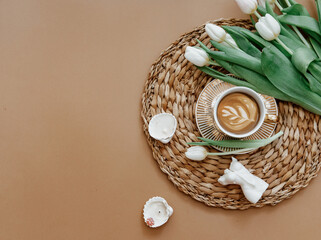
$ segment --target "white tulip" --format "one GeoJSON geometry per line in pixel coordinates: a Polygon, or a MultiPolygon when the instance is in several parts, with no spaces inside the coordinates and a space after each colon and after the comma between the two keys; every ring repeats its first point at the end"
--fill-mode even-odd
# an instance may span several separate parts
{"type": "Polygon", "coordinates": [[[212,40],[213,40],[220,43],[225,41],[226,37],[227,34],[226,34],[225,30],[221,27],[211,23],[207,23],[209,24],[206,24],[205,29],[206,32],[212,40]]]}
{"type": "Polygon", "coordinates": [[[266,5],[266,1],[268,1],[271,6],[274,7],[276,0],[258,0],[259,5],[263,7],[264,9],[266,5]]]}
{"type": "Polygon", "coordinates": [[[192,63],[197,66],[201,67],[206,65],[209,64],[210,59],[208,55],[204,50],[199,48],[193,47],[188,46],[186,49],[185,54],[185,58],[192,63]]]}
{"type": "Polygon", "coordinates": [[[238,5],[243,13],[248,14],[252,14],[257,10],[257,6],[258,6],[257,0],[235,0],[238,5]]]}
{"type": "Polygon", "coordinates": [[[256,22],[255,27],[261,36],[263,38],[268,41],[271,41],[277,39],[280,33],[281,29],[280,30],[280,25],[270,14],[266,14],[265,17],[261,17],[257,23],[256,22]]]}
{"type": "Polygon", "coordinates": [[[198,146],[194,146],[194,147],[187,148],[189,149],[185,152],[186,157],[192,160],[199,161],[203,160],[207,157],[208,153],[206,149],[204,147],[198,146]]]}
{"type": "Polygon", "coordinates": [[[225,46],[226,46],[230,47],[233,46],[234,48],[238,48],[238,46],[234,40],[231,36],[230,34],[226,34],[225,42],[221,43],[225,46]]]}

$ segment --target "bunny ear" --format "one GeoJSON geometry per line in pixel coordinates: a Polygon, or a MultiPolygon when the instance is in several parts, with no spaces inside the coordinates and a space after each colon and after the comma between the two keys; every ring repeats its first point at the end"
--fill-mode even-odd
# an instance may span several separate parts
{"type": "Polygon", "coordinates": [[[234,172],[234,171],[238,171],[243,169],[247,169],[240,163],[239,163],[237,159],[233,157],[232,156],[232,161],[230,165],[230,168],[229,169],[234,172]]]}
{"type": "MultiPolygon", "coordinates": [[[[237,170],[235,168],[239,169],[238,165],[240,164],[236,158],[232,157],[232,161],[230,165],[230,169],[233,171],[237,170]]],[[[241,165],[243,166],[242,163],[241,165]]]]}

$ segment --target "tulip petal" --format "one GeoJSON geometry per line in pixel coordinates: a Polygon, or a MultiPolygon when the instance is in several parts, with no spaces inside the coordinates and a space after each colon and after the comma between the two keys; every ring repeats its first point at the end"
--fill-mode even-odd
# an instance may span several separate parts
{"type": "Polygon", "coordinates": [[[214,24],[208,23],[207,25],[206,23],[205,30],[206,32],[212,40],[219,42],[223,42],[224,41],[226,37],[226,33],[224,29],[221,27],[214,24]]]}
{"type": "Polygon", "coordinates": [[[279,35],[281,30],[280,27],[279,23],[278,23],[276,19],[269,14],[266,14],[266,23],[269,28],[277,38],[278,34],[279,35]]]}
{"type": "Polygon", "coordinates": [[[256,11],[257,7],[257,0],[235,0],[242,12],[246,14],[252,14],[256,11]]]}
{"type": "Polygon", "coordinates": [[[186,49],[185,54],[185,58],[192,63],[197,66],[201,67],[207,65],[209,61],[209,57],[207,53],[202,49],[200,49],[193,47],[188,46],[186,49]]]}
{"type": "Polygon", "coordinates": [[[207,150],[203,147],[199,146],[196,146],[188,148],[186,152],[185,151],[185,156],[190,159],[192,160],[199,161],[204,160],[207,156],[207,150]]]}
{"type": "Polygon", "coordinates": [[[258,22],[255,26],[257,30],[262,37],[263,38],[268,41],[271,41],[275,39],[273,32],[262,22],[258,22]]]}

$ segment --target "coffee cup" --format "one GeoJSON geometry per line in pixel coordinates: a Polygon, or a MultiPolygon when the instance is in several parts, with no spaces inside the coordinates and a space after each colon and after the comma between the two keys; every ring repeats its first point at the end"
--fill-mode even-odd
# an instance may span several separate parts
{"type": "Polygon", "coordinates": [[[267,109],[263,100],[261,96],[256,92],[251,89],[244,87],[233,87],[223,92],[216,98],[213,106],[214,120],[218,130],[227,135],[234,138],[244,138],[249,136],[253,134],[260,129],[260,128],[265,121],[276,122],[277,120],[277,116],[267,114],[267,109]]]}

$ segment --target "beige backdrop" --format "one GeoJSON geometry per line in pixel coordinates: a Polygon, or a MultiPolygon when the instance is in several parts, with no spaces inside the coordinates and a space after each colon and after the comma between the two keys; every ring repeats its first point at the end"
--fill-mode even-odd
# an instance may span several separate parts
{"type": "MultiPolygon", "coordinates": [[[[275,207],[243,211],[230,211],[207,207],[177,190],[158,167],[145,140],[140,115],[142,90],[151,64],[165,48],[182,34],[209,20],[224,17],[244,17],[232,0],[85,0],[1,0],[0,5],[0,153],[0,240],[80,240],[131,239],[261,239],[320,239],[321,200],[321,177],[313,180],[309,187],[275,207]],[[157,195],[165,197],[174,209],[174,214],[164,227],[155,230],[147,228],[142,220],[142,208],[146,199],[157,195]]],[[[302,1],[311,10],[314,0],[302,1]]]]}

